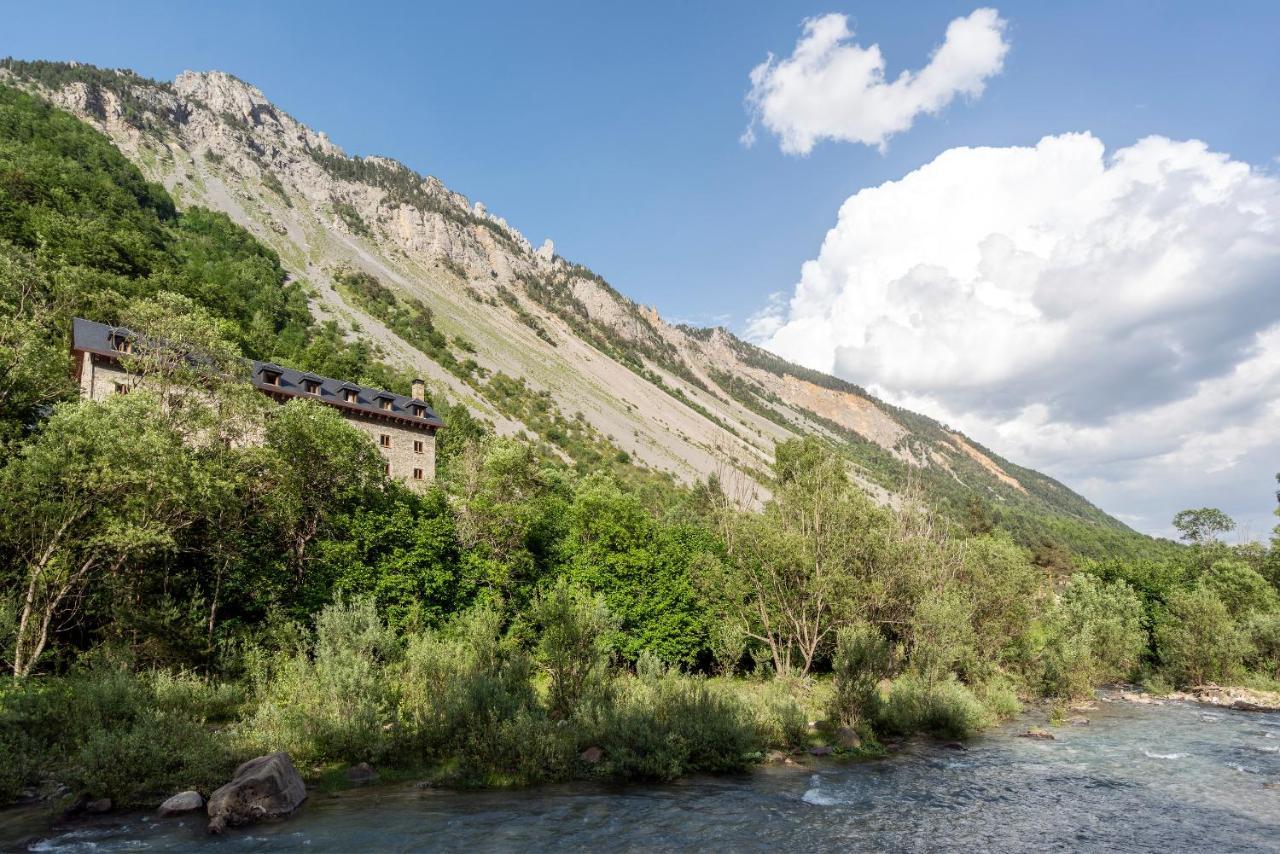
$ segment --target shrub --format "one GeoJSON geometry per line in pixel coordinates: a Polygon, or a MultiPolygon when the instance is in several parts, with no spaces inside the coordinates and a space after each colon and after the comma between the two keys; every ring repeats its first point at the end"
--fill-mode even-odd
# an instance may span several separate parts
{"type": "Polygon", "coordinates": [[[1185,591],[1177,591],[1168,598],[1168,611],[1157,627],[1156,637],[1159,656],[1170,678],[1179,686],[1190,686],[1214,682],[1225,682],[1239,676],[1248,646],[1247,640],[1237,627],[1224,603],[1209,588],[1201,586],[1185,591]]]}
{"type": "Polygon", "coordinates": [[[866,623],[858,623],[841,629],[838,634],[835,653],[832,661],[833,679],[835,689],[828,712],[829,719],[847,726],[855,726],[862,722],[874,721],[879,714],[881,703],[879,683],[891,673],[892,663],[889,642],[876,627],[866,623]]]}
{"type": "Polygon", "coordinates": [[[535,657],[550,679],[549,706],[552,717],[567,718],[578,708],[586,692],[603,677],[605,671],[606,633],[610,627],[610,618],[601,597],[595,596],[561,578],[552,588],[534,600],[530,609],[530,619],[541,628],[535,648],[535,657]]]}
{"type": "Polygon", "coordinates": [[[953,676],[931,685],[917,674],[907,673],[895,680],[881,712],[879,723],[884,731],[903,735],[922,732],[945,738],[965,738],[975,733],[990,723],[990,716],[972,691],[953,676]]]}
{"type": "Polygon", "coordinates": [[[330,604],[317,616],[312,653],[301,651],[285,659],[265,685],[257,708],[241,731],[244,744],[255,752],[285,750],[297,761],[378,761],[391,745],[382,725],[391,719],[393,697],[384,667],[395,650],[395,637],[378,616],[371,598],[330,604]]]}
{"type": "Polygon", "coordinates": [[[636,676],[618,675],[614,698],[602,716],[602,727],[596,736],[607,757],[607,771],[614,777],[625,779],[669,780],[687,773],[737,771],[749,765],[751,753],[761,747],[755,742],[752,718],[738,701],[714,688],[705,678],[685,675],[667,669],[654,658],[648,658],[636,676]]]}
{"type": "Polygon", "coordinates": [[[136,673],[118,664],[101,661],[62,677],[48,677],[15,685],[0,696],[0,747],[6,760],[0,763],[0,798],[11,799],[24,787],[51,778],[94,797],[110,797],[119,807],[151,804],[155,796],[186,788],[208,789],[225,779],[237,759],[225,734],[209,730],[208,721],[228,716],[239,699],[237,692],[210,686],[193,675],[158,672],[136,673]]]}
{"type": "Polygon", "coordinates": [[[501,614],[490,606],[477,606],[441,630],[411,637],[398,678],[400,696],[397,735],[402,757],[424,763],[458,758],[460,782],[479,782],[500,771],[522,783],[564,777],[571,766],[574,745],[568,734],[555,726],[539,705],[531,681],[533,669],[529,656],[501,632],[501,614]]]}
{"type": "Polygon", "coordinates": [[[1088,573],[1076,573],[1045,617],[1045,645],[1043,653],[1043,688],[1048,695],[1069,698],[1089,695],[1099,683],[1130,678],[1147,643],[1142,623],[1142,603],[1131,588],[1121,580],[1105,583],[1088,573]]]}
{"type": "Polygon", "coordinates": [[[1280,613],[1254,614],[1244,627],[1250,642],[1250,648],[1245,661],[1250,669],[1274,679],[1280,679],[1280,613]]]}

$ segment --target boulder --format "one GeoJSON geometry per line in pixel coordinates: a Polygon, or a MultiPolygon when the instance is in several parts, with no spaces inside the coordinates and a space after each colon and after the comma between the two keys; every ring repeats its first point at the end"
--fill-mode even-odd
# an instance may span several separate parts
{"type": "Polygon", "coordinates": [[[210,833],[219,833],[226,827],[246,824],[266,818],[280,817],[292,813],[307,797],[303,781],[287,754],[282,751],[249,760],[238,767],[232,780],[215,791],[208,800],[207,811],[210,818],[208,829],[210,833]]]}
{"type": "Polygon", "coordinates": [[[113,804],[111,798],[102,798],[91,800],[84,804],[84,811],[93,814],[100,814],[108,812],[112,809],[113,804]]]}
{"type": "Polygon", "coordinates": [[[157,812],[162,818],[198,810],[204,806],[205,802],[200,793],[193,790],[189,790],[174,795],[162,803],[157,812]]]}
{"type": "Polygon", "coordinates": [[[808,750],[808,754],[819,757],[832,755],[833,751],[833,747],[823,745],[813,747],[808,750]]]}
{"type": "Polygon", "coordinates": [[[851,727],[840,727],[835,731],[834,736],[837,743],[842,750],[852,750],[862,748],[862,740],[858,733],[851,727]]]}
{"type": "Polygon", "coordinates": [[[1051,733],[1039,727],[1030,727],[1025,733],[1019,734],[1022,737],[1040,740],[1055,740],[1055,736],[1051,733]]]}
{"type": "Polygon", "coordinates": [[[585,763],[593,765],[599,763],[603,757],[603,750],[597,746],[592,746],[582,751],[579,758],[585,763]]]}
{"type": "Polygon", "coordinates": [[[1073,726],[1087,726],[1091,723],[1088,718],[1083,716],[1074,716],[1068,719],[1068,723],[1073,726]]]}
{"type": "Polygon", "coordinates": [[[353,784],[364,784],[373,782],[379,779],[379,774],[368,762],[362,762],[348,768],[345,774],[347,781],[353,784]]]}

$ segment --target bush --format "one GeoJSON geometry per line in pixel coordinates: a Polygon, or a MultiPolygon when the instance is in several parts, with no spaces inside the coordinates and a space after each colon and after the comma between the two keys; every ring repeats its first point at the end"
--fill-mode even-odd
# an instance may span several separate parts
{"type": "Polygon", "coordinates": [[[895,680],[881,712],[879,724],[884,731],[904,735],[922,732],[945,738],[967,738],[991,723],[991,717],[972,691],[953,675],[932,685],[917,674],[907,673],[895,680]]]}
{"type": "Polygon", "coordinates": [[[1105,682],[1126,679],[1132,676],[1147,642],[1142,623],[1142,603],[1131,588],[1121,580],[1105,583],[1088,573],[1076,573],[1045,617],[1045,645],[1042,659],[1044,692],[1051,696],[1074,698],[1091,694],[1096,685],[1105,682]]]}
{"type": "Polygon", "coordinates": [[[860,723],[874,721],[880,713],[881,702],[879,683],[891,673],[892,662],[889,642],[876,627],[866,623],[859,623],[839,629],[832,666],[835,691],[828,712],[828,717],[841,725],[854,727],[860,723]]]}
{"type": "Polygon", "coordinates": [[[1245,630],[1250,642],[1250,649],[1246,658],[1246,663],[1251,670],[1273,679],[1280,679],[1280,613],[1254,614],[1246,625],[1245,630]]]}
{"type": "Polygon", "coordinates": [[[391,720],[394,699],[385,668],[395,651],[395,635],[380,621],[371,598],[329,605],[317,616],[313,652],[301,651],[279,663],[275,673],[266,679],[257,709],[240,731],[245,746],[257,753],[285,750],[298,762],[339,761],[351,762],[380,760],[391,746],[383,725],[391,720]]]}
{"type": "Polygon", "coordinates": [[[1209,588],[1201,586],[1185,591],[1177,591],[1168,597],[1168,614],[1161,619],[1156,631],[1157,651],[1166,671],[1176,685],[1191,686],[1215,682],[1227,682],[1239,676],[1248,647],[1247,639],[1236,625],[1224,603],[1209,588]]]}
{"type": "Polygon", "coordinates": [[[568,776],[575,746],[569,729],[555,727],[539,704],[531,680],[533,665],[527,654],[501,632],[501,614],[490,606],[477,606],[441,630],[411,637],[397,681],[400,687],[397,739],[402,762],[439,763],[458,760],[458,783],[484,782],[497,773],[505,776],[505,782],[532,782],[568,776]]]}
{"type": "Polygon", "coordinates": [[[762,747],[755,739],[754,720],[740,702],[716,689],[706,678],[684,675],[666,668],[650,657],[635,677],[618,675],[615,696],[602,717],[602,726],[596,735],[607,758],[607,772],[619,779],[670,780],[687,773],[739,771],[750,764],[751,754],[762,747]]]}
{"type": "Polygon", "coordinates": [[[530,619],[541,628],[535,648],[535,657],[550,679],[549,704],[551,715],[557,718],[568,718],[578,708],[586,692],[599,683],[605,671],[606,634],[611,622],[602,598],[591,594],[562,578],[550,589],[534,600],[530,609],[530,619]]]}
{"type": "Polygon", "coordinates": [[[189,787],[207,790],[224,781],[237,760],[226,734],[209,730],[209,722],[228,716],[240,699],[236,691],[211,686],[193,675],[132,671],[119,665],[100,661],[68,675],[18,683],[0,696],[0,747],[6,759],[0,763],[0,798],[11,799],[24,788],[51,778],[94,797],[109,797],[119,806],[151,805],[156,797],[189,787]]]}

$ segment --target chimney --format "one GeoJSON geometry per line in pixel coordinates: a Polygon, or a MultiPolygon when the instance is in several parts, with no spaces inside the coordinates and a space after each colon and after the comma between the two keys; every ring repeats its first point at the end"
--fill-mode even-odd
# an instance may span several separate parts
{"type": "Polygon", "coordinates": [[[421,379],[413,379],[411,387],[411,395],[412,399],[421,401],[425,399],[425,382],[421,379]]]}

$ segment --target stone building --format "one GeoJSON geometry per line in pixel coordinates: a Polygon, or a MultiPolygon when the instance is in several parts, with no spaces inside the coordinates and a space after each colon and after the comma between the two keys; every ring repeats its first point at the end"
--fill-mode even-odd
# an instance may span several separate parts
{"type": "MultiPolygon", "coordinates": [[[[433,480],[435,469],[435,433],[444,423],[424,400],[425,386],[422,380],[414,380],[411,397],[294,370],[256,360],[252,364],[252,382],[256,388],[282,404],[293,398],[313,399],[337,409],[353,426],[368,434],[386,460],[388,476],[404,481],[412,487],[423,488],[433,480]]],[[[72,351],[75,375],[83,398],[101,401],[115,394],[129,393],[138,379],[126,370],[120,358],[133,351],[135,336],[127,329],[78,318],[73,320],[72,351]]]]}

